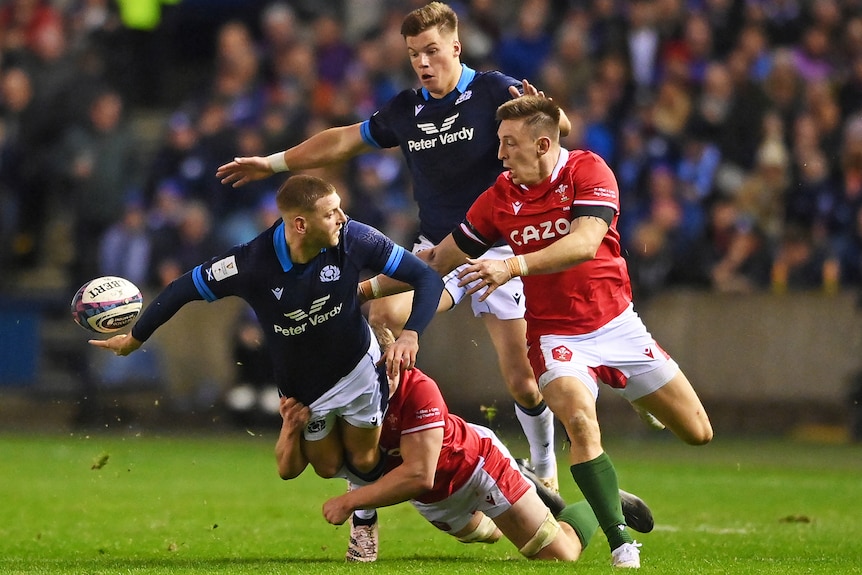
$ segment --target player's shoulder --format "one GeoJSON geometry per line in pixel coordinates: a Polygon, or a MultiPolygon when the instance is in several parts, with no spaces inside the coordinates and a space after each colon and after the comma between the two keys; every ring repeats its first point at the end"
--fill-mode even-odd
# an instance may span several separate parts
{"type": "Polygon", "coordinates": [[[419,368],[415,368],[405,372],[401,384],[405,398],[409,397],[412,402],[425,403],[429,401],[438,402],[443,402],[442,395],[435,380],[423,372],[419,368]]]}
{"type": "Polygon", "coordinates": [[[607,167],[607,162],[599,155],[593,151],[581,149],[577,149],[568,151],[568,158],[567,163],[570,165],[607,167]]]}
{"type": "Polygon", "coordinates": [[[509,86],[520,86],[522,82],[501,72],[496,70],[488,70],[486,71],[477,71],[470,85],[481,85],[483,84],[505,88],[507,91],[509,86]]]}
{"type": "Polygon", "coordinates": [[[375,242],[386,238],[377,228],[358,220],[348,218],[341,231],[342,237],[351,241],[357,241],[366,242],[373,241],[375,242]]]}
{"type": "Polygon", "coordinates": [[[411,89],[402,90],[388,100],[384,106],[373,115],[384,114],[390,112],[396,113],[406,111],[412,111],[414,106],[425,101],[419,89],[411,89]]]}

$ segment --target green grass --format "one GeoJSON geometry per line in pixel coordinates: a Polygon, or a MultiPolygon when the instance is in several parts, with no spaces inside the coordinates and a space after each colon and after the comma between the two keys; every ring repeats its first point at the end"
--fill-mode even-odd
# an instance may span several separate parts
{"type": "MultiPolygon", "coordinates": [[[[343,481],[322,481],[309,472],[289,483],[277,478],[272,455],[275,432],[263,435],[240,434],[199,437],[99,434],[0,436],[0,574],[231,574],[342,573],[399,574],[536,573],[610,573],[606,540],[598,534],[577,565],[526,562],[506,540],[490,546],[460,544],[426,524],[408,504],[386,509],[381,513],[381,559],[371,566],[343,563],[347,528],[329,526],[320,515],[321,502],[344,489],[343,481]]],[[[658,523],[655,532],[640,536],[644,574],[862,574],[862,446],[719,439],[707,447],[693,448],[671,441],[607,442],[607,447],[620,474],[622,486],[641,495],[652,507],[658,523]]],[[[566,499],[581,498],[565,469],[560,474],[566,499]]]]}

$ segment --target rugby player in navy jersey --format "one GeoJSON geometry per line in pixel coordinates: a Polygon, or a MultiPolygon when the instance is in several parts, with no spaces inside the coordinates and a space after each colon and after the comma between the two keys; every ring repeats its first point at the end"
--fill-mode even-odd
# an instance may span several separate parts
{"type": "Polygon", "coordinates": [[[435,314],[443,286],[440,277],[424,263],[372,227],[346,217],[340,206],[341,200],[334,187],[318,177],[299,175],[287,179],[275,196],[281,219],[254,239],[194,268],[167,286],[143,312],[129,334],[117,335],[106,340],[90,340],[91,344],[125,356],[136,350],[186,303],[197,300],[212,301],[229,296],[239,296],[251,306],[263,328],[280,394],[310,408],[310,417],[301,437],[302,453],[320,477],[354,476],[371,480],[383,470],[378,445],[385,400],[376,366],[381,360],[381,351],[361,310],[356,288],[362,273],[382,273],[409,283],[417,290],[409,320],[394,345],[382,357],[391,378],[414,367],[419,335],[435,314]]]}
{"type": "MultiPolygon", "coordinates": [[[[414,196],[419,208],[420,235],[412,249],[416,252],[437,245],[463,218],[473,201],[492,183],[503,168],[497,154],[495,109],[502,103],[522,94],[542,94],[526,80],[522,82],[496,71],[478,72],[462,64],[457,15],[447,4],[433,2],[406,15],[401,28],[410,61],[421,87],[400,92],[365,122],[324,130],[289,150],[264,157],[241,157],[218,168],[216,176],[224,183],[237,187],[283,171],[315,168],[337,163],[374,149],[400,147],[412,176],[414,196]]],[[[526,357],[523,291],[516,279],[482,302],[472,297],[473,312],[482,318],[493,343],[506,387],[515,401],[515,412],[530,446],[530,461],[545,484],[558,490],[553,417],[542,398],[526,357]]],[[[386,325],[398,334],[410,309],[410,294],[403,294],[371,303],[368,320],[374,325],[386,325]]],[[[447,311],[465,297],[467,291],[458,285],[457,277],[450,277],[439,308],[447,311]]],[[[488,256],[504,259],[513,253],[502,241],[488,256]]],[[[571,124],[563,114],[560,123],[561,133],[567,134],[571,124]]]]}

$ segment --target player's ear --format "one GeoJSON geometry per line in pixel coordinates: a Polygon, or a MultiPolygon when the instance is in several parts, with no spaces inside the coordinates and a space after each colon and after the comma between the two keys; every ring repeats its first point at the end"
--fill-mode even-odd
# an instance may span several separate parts
{"type": "Polygon", "coordinates": [[[548,136],[543,136],[537,139],[536,143],[538,155],[542,155],[546,154],[550,150],[551,144],[551,140],[548,136]]]}
{"type": "Polygon", "coordinates": [[[305,233],[307,229],[307,220],[302,216],[298,215],[294,217],[293,222],[294,230],[299,233],[305,233]]]}
{"type": "Polygon", "coordinates": [[[453,45],[453,55],[456,57],[460,57],[462,52],[462,46],[459,39],[455,39],[453,45]]]}

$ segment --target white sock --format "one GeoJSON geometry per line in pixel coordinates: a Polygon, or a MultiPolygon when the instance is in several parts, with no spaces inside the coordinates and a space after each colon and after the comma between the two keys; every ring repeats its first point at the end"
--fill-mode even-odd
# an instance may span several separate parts
{"type": "Polygon", "coordinates": [[[554,416],[550,409],[543,403],[544,409],[536,415],[531,415],[525,412],[523,408],[516,403],[515,408],[516,416],[529,443],[530,449],[530,463],[538,477],[543,478],[556,475],[556,463],[554,447],[554,416]]]}
{"type": "Polygon", "coordinates": [[[376,509],[358,509],[354,511],[354,515],[361,520],[369,520],[373,519],[376,514],[376,509]]]}
{"type": "MultiPolygon", "coordinates": [[[[376,513],[376,509],[358,509],[353,512],[355,517],[361,520],[367,521],[373,519],[376,513]]],[[[348,491],[351,491],[361,486],[348,480],[348,491]]]]}

